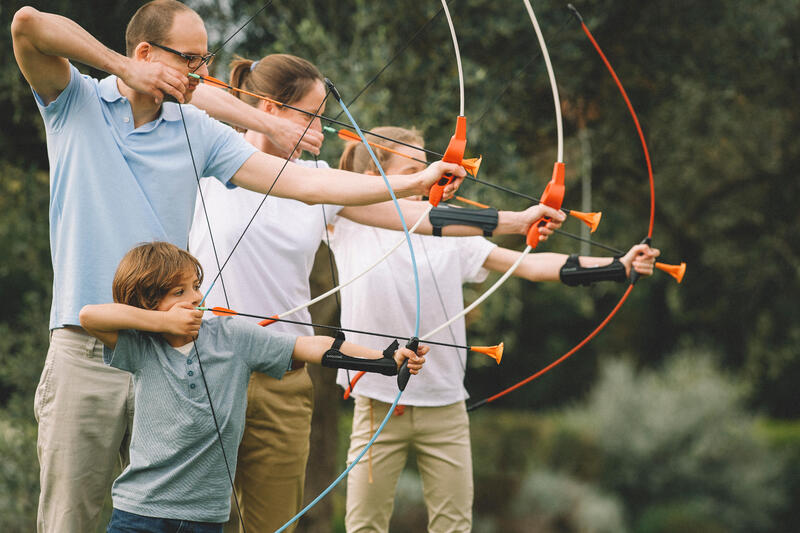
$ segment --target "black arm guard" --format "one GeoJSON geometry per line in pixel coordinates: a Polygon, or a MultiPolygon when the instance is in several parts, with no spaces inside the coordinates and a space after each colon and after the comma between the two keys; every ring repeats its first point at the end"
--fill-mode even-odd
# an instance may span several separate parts
{"type": "Polygon", "coordinates": [[[380,373],[389,376],[398,375],[398,370],[397,365],[394,359],[394,354],[400,344],[395,340],[383,353],[383,357],[379,359],[369,359],[352,357],[344,354],[339,350],[344,340],[344,333],[338,332],[331,348],[324,353],[321,362],[322,366],[334,368],[340,368],[350,370],[380,373]]]}
{"type": "Polygon", "coordinates": [[[585,285],[590,285],[595,282],[600,281],[610,281],[623,282],[627,280],[627,274],[624,266],[616,256],[609,265],[594,267],[581,267],[577,254],[571,254],[560,270],[560,278],[563,283],[570,286],[585,285]]]}
{"type": "Polygon", "coordinates": [[[473,209],[459,208],[447,205],[442,205],[433,208],[429,214],[429,220],[433,228],[433,235],[440,236],[444,226],[457,224],[477,227],[483,230],[484,236],[489,237],[498,224],[498,210],[493,208],[473,209]]]}

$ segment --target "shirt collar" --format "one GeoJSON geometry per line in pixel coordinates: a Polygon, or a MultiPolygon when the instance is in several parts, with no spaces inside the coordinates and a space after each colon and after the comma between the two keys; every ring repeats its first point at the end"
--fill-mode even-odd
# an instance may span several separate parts
{"type": "Polygon", "coordinates": [[[119,91],[117,84],[117,76],[111,75],[99,81],[99,91],[101,98],[107,102],[111,103],[123,98],[123,97],[119,91]]]}
{"type": "MultiPolygon", "coordinates": [[[[117,76],[111,75],[99,81],[99,93],[102,99],[109,103],[115,102],[124,98],[118,89],[117,80],[117,76]]],[[[164,102],[161,107],[162,111],[156,120],[177,121],[181,120],[181,115],[177,103],[169,102],[164,102]]]]}

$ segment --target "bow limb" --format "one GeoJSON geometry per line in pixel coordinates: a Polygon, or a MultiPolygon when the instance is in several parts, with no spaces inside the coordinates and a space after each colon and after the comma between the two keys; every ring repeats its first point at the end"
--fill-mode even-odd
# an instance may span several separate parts
{"type": "MultiPolygon", "coordinates": [[[[616,84],[626,104],[637,131],[643,151],[647,169],[647,174],[650,186],[650,214],[647,235],[642,242],[648,244],[652,238],[655,208],[654,178],[649,153],[643,132],[638,117],[622,84],[610,63],[594,38],[578,12],[570,3],[567,7],[573,12],[580,23],[584,32],[600,56],[616,84]]],[[[469,411],[490,403],[540,377],[560,364],[583,347],[604,329],[626,301],[639,276],[632,270],[630,276],[630,283],[626,290],[613,308],[597,327],[593,330],[581,341],[563,355],[547,366],[516,384],[486,399],[479,401],[468,407],[469,411]]]]}
{"type": "MultiPolygon", "coordinates": [[[[558,209],[561,209],[564,193],[563,131],[560,99],[554,73],[545,41],[529,1],[523,0],[536,32],[541,51],[546,63],[548,75],[552,90],[557,127],[558,141],[557,158],[551,180],[547,185],[539,203],[558,209]]],[[[527,244],[523,252],[518,258],[494,284],[463,310],[429,332],[422,336],[422,340],[437,333],[461,318],[474,309],[504,284],[519,266],[527,255],[538,245],[539,239],[538,229],[542,224],[546,224],[546,220],[540,218],[530,226],[527,237],[527,244]]]]}
{"type": "MultiPolygon", "coordinates": [[[[462,63],[458,41],[446,0],[442,0],[442,9],[446,16],[454,48],[457,65],[459,84],[459,114],[454,134],[451,138],[442,160],[451,163],[462,164],[466,145],[466,119],[464,115],[465,103],[465,90],[462,63]]],[[[408,239],[404,236],[371,265],[351,279],[308,301],[274,316],[285,317],[293,314],[337,293],[373,269],[385,260],[408,239]]],[[[438,183],[432,186],[429,195],[429,206],[407,233],[414,233],[429,214],[432,208],[440,203],[445,188],[453,179],[452,174],[445,174],[438,183]]],[[[361,129],[351,120],[352,127],[358,134],[358,141],[362,142],[379,169],[383,172],[371,148],[372,144],[367,141],[361,129]]],[[[340,101],[342,112],[351,117],[348,110],[349,106],[340,101]]],[[[404,230],[406,229],[402,214],[398,206],[404,230]]],[[[415,260],[412,252],[412,261],[415,265],[415,260]]],[[[355,135],[351,139],[356,140],[355,135]]],[[[419,316],[419,308],[416,315],[419,316]]],[[[419,324],[417,323],[417,335],[419,324]]]]}
{"type": "MultiPolygon", "coordinates": [[[[459,111],[455,131],[442,158],[444,162],[463,164],[466,142],[465,90],[462,63],[457,35],[455,31],[447,1],[441,0],[442,10],[445,14],[452,40],[457,64],[459,87],[459,111]]],[[[433,208],[439,204],[443,196],[445,188],[453,179],[452,174],[447,173],[435,184],[431,188],[429,194],[429,206],[425,213],[417,222],[416,227],[433,208]]],[[[344,395],[344,399],[348,399],[356,382],[364,375],[362,371],[349,383],[344,395]]],[[[379,263],[398,246],[396,246],[385,253],[370,269],[379,263]]],[[[441,329],[448,326],[459,317],[456,317],[453,321],[446,323],[441,329]]],[[[435,285],[441,303],[442,299],[437,285],[435,285]]],[[[429,334],[418,340],[424,340],[432,335],[429,334]]],[[[475,168],[475,175],[480,162],[479,159],[475,168]]],[[[427,251],[423,246],[423,250],[427,259],[427,251]]],[[[446,317],[448,312],[443,308],[446,317]]],[[[369,146],[365,139],[365,146],[369,146]]],[[[433,278],[435,283],[435,274],[433,278]]]]}
{"type": "MultiPolygon", "coordinates": [[[[196,340],[192,343],[200,372],[214,425],[218,439],[239,520],[243,530],[245,527],[243,517],[234,486],[233,473],[224,447],[219,424],[211,397],[196,340]]],[[[221,278],[224,265],[220,263],[213,237],[210,221],[200,185],[200,178],[193,152],[190,138],[183,111],[183,105],[178,104],[181,119],[187,143],[188,150],[201,199],[201,203],[208,228],[219,276],[221,278]]],[[[211,55],[216,54],[237,34],[254,20],[256,16],[262,12],[271,4],[273,0],[269,0],[243,24],[238,27],[211,55]]],[[[226,306],[228,303],[227,294],[225,294],[226,306]]],[[[281,173],[279,172],[275,179],[279,178],[281,173]]],[[[224,281],[221,281],[224,293],[224,281]]]]}
{"type": "MultiPolygon", "coordinates": [[[[380,163],[355,120],[342,100],[337,90],[330,80],[326,79],[326,84],[357,132],[369,154],[384,180],[399,216],[405,235],[405,239],[408,245],[413,268],[416,293],[416,307],[415,328],[412,343],[419,342],[415,339],[419,334],[420,312],[420,291],[418,270],[411,238],[403,214],[391,185],[380,163]]],[[[407,368],[405,363],[398,375],[398,382],[400,389],[393,403],[386,416],[377,430],[365,447],[351,463],[333,482],[305,507],[276,531],[275,533],[280,533],[284,531],[312,508],[320,501],[335,487],[344,479],[371,447],[381,433],[399,402],[408,379],[407,368]],[[403,369],[407,369],[405,375],[403,369]]]]}

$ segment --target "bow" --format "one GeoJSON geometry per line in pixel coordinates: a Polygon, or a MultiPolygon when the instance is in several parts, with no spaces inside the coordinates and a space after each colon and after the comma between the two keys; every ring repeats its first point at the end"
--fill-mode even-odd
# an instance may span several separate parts
{"type": "MultiPolygon", "coordinates": [[[[523,0],[537,35],[538,41],[545,61],[552,90],[556,114],[558,138],[558,147],[557,158],[551,180],[547,185],[540,201],[544,204],[560,210],[564,192],[563,132],[560,102],[555,77],[547,48],[537,20],[528,0],[523,0]]],[[[518,258],[496,282],[464,309],[443,323],[424,335],[423,339],[433,335],[460,319],[479,305],[499,288],[514,272],[529,253],[537,246],[539,239],[539,227],[547,222],[541,219],[534,222],[529,229],[526,240],[526,247],[518,258]]]]}
{"type": "MultiPolygon", "coordinates": [[[[600,333],[617,313],[628,298],[639,276],[633,269],[630,274],[630,282],[626,290],[612,309],[606,316],[587,336],[560,357],[534,374],[494,395],[475,403],[468,407],[468,411],[474,410],[495,400],[521,387],[543,375],[560,364],[582,348],[592,339],[600,333]]],[[[642,244],[650,244],[652,239],[655,210],[655,203],[654,180],[650,156],[642,129],[635,111],[624,88],[608,60],[586,26],[577,10],[569,3],[568,8],[573,12],[581,24],[585,33],[602,59],[614,80],[627,106],[637,131],[645,158],[650,189],[650,214],[647,235],[643,240],[642,244]]],[[[670,274],[680,283],[685,271],[685,262],[677,266],[662,264],[658,268],[670,274]]],[[[522,0],[528,5],[528,0],[522,0]]],[[[612,249],[617,252],[620,250],[612,249]]]]}
{"type": "MultiPolygon", "coordinates": [[[[227,473],[239,519],[243,529],[245,528],[240,505],[236,496],[230,464],[223,443],[219,425],[197,345],[194,341],[194,352],[197,359],[201,377],[203,382],[220,447],[227,473]]],[[[226,259],[225,263],[221,264],[218,257],[208,214],[200,185],[200,179],[195,160],[190,137],[183,112],[182,105],[178,105],[193,169],[201,199],[201,203],[208,228],[218,272],[217,276],[214,281],[218,278],[222,280],[222,271],[230,256],[226,259]]],[[[269,0],[212,53],[217,54],[230,40],[244,28],[273,2],[269,0]]],[[[278,173],[250,221],[244,229],[236,244],[241,240],[247,230],[277,181],[288,164],[288,159],[278,173]]],[[[291,152],[296,149],[303,137],[302,135],[291,152]]],[[[313,119],[306,127],[306,132],[312,123],[313,119]]],[[[327,93],[319,109],[328,97],[327,93]]],[[[236,246],[231,251],[231,255],[235,250],[236,246]]],[[[221,281],[222,285],[224,290],[224,281],[221,281]]]]}

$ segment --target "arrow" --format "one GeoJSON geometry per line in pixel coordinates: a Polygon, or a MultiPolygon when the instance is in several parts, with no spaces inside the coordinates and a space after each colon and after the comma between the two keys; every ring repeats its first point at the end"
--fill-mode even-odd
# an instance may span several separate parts
{"type": "MultiPolygon", "coordinates": [[[[223,307],[209,307],[201,306],[195,308],[198,310],[211,312],[217,316],[239,316],[262,319],[260,325],[265,326],[275,322],[283,322],[341,331],[395,339],[410,340],[411,337],[373,332],[314,323],[279,318],[276,314],[270,317],[266,316],[244,313],[223,307]]],[[[505,346],[502,342],[498,345],[492,346],[473,346],[442,342],[430,341],[424,341],[429,344],[449,347],[482,353],[496,360],[497,364],[500,364],[505,346]]]]}

